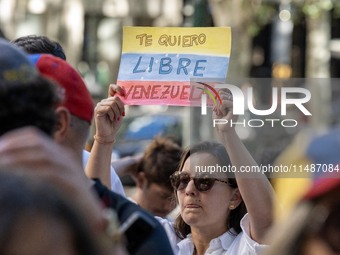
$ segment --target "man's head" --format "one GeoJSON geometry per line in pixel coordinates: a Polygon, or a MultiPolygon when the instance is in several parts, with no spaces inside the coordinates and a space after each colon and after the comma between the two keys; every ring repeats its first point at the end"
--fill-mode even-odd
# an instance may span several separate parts
{"type": "Polygon", "coordinates": [[[60,129],[56,132],[59,134],[59,142],[74,150],[79,154],[84,146],[88,135],[89,129],[93,115],[93,109],[94,107],[92,98],[80,74],[69,64],[65,61],[52,55],[44,54],[34,54],[29,56],[29,58],[42,75],[56,82],[62,89],[64,93],[64,102],[56,109],[61,123],[66,123],[66,125],[59,125],[60,129]]]}
{"type": "Polygon", "coordinates": [[[35,126],[49,135],[53,135],[55,130],[57,121],[54,110],[59,100],[56,88],[50,81],[40,76],[25,54],[25,53],[15,46],[10,44],[4,40],[0,40],[0,129],[0,136],[7,132],[17,128],[28,126],[35,126]]]}
{"type": "MultiPolygon", "coordinates": [[[[62,47],[58,42],[51,40],[45,36],[30,35],[18,38],[11,42],[20,47],[25,51],[32,54],[41,53],[40,57],[36,56],[30,57],[33,63],[34,63],[41,74],[53,80],[65,90],[65,96],[66,98],[62,106],[64,106],[71,114],[68,119],[61,107],[57,109],[59,113],[59,119],[67,118],[69,123],[65,130],[59,129],[57,141],[72,149],[79,154],[81,148],[83,148],[88,136],[89,128],[93,115],[93,107],[94,107],[91,96],[83,80],[76,70],[64,61],[60,61],[58,58],[66,60],[66,56],[62,47]],[[56,57],[47,57],[44,53],[52,55],[56,57]]],[[[59,127],[64,127],[64,125],[59,125],[59,127]]]]}
{"type": "Polygon", "coordinates": [[[24,36],[16,39],[12,41],[12,43],[18,46],[28,53],[33,54],[44,53],[53,55],[60,58],[64,60],[66,60],[66,56],[62,47],[58,42],[49,39],[49,38],[45,36],[31,35],[27,35],[29,36],[24,36]]]}
{"type": "Polygon", "coordinates": [[[155,215],[164,217],[174,209],[175,205],[174,193],[170,181],[170,175],[176,171],[182,150],[179,145],[178,145],[168,138],[157,137],[153,141],[147,148],[144,153],[144,155],[137,174],[137,196],[135,196],[137,203],[155,215]]]}

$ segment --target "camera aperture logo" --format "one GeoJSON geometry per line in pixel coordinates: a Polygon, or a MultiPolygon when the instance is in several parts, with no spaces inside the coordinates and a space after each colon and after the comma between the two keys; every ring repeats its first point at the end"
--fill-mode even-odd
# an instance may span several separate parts
{"type": "Polygon", "coordinates": [[[241,121],[235,121],[223,119],[213,119],[213,128],[217,125],[226,125],[235,126],[237,125],[245,127],[247,126],[252,127],[262,127],[268,123],[271,127],[275,127],[275,125],[280,125],[283,127],[295,127],[298,125],[298,121],[294,119],[284,118],[287,114],[287,105],[294,105],[303,115],[308,116],[312,115],[303,104],[310,102],[311,94],[309,90],[299,87],[282,87],[279,89],[275,87],[272,88],[272,97],[270,109],[256,109],[253,102],[253,87],[248,87],[245,93],[237,86],[229,84],[217,84],[213,87],[204,83],[199,82],[199,84],[204,85],[206,88],[198,88],[204,91],[201,97],[201,114],[206,116],[207,106],[207,94],[213,100],[215,107],[217,103],[216,98],[221,104],[222,102],[217,90],[222,89],[228,89],[232,95],[233,101],[233,114],[241,116],[245,114],[245,103],[247,103],[247,107],[250,113],[257,116],[263,116],[260,118],[244,119],[241,121]],[[280,105],[280,114],[283,118],[280,119],[276,118],[263,117],[264,116],[268,116],[274,113],[280,105]]]}
{"type": "Polygon", "coordinates": [[[196,82],[199,84],[203,86],[203,88],[197,86],[197,89],[199,89],[203,91],[203,92],[201,95],[201,113],[202,115],[206,115],[207,113],[207,95],[210,97],[213,102],[214,106],[217,106],[217,99],[221,105],[222,104],[222,100],[220,96],[216,90],[211,86],[205,83],[201,82],[196,82]]]}

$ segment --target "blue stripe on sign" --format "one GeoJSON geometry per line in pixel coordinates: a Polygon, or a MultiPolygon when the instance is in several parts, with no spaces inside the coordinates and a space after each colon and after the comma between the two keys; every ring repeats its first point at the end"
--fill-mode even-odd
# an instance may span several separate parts
{"type": "Polygon", "coordinates": [[[211,77],[225,79],[228,67],[229,57],[214,56],[206,55],[184,54],[161,54],[125,53],[122,55],[119,72],[118,80],[136,80],[159,81],[188,81],[192,78],[196,78],[211,77]]]}

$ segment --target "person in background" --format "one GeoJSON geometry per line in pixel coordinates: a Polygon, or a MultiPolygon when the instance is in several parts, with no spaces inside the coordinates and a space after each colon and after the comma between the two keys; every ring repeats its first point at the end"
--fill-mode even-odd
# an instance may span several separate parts
{"type": "Polygon", "coordinates": [[[300,255],[312,255],[317,254],[321,255],[336,254],[340,254],[339,237],[340,239],[340,219],[339,215],[340,203],[340,180],[339,167],[340,157],[339,153],[340,145],[340,129],[338,125],[321,134],[313,130],[308,129],[296,136],[293,143],[290,145],[282,156],[279,163],[290,164],[301,168],[306,171],[300,172],[292,173],[289,178],[280,178],[280,174],[275,180],[280,185],[276,187],[281,196],[277,196],[277,212],[284,215],[277,219],[275,225],[268,235],[268,239],[272,244],[266,255],[273,254],[283,255],[287,254],[300,255]]]}
{"type": "Polygon", "coordinates": [[[136,164],[133,164],[134,160],[130,158],[131,165],[125,166],[126,169],[120,169],[119,165],[122,160],[113,161],[112,163],[119,174],[120,172],[129,173],[136,182],[136,189],[130,199],[135,202],[143,208],[147,210],[156,216],[165,217],[173,210],[174,210],[176,205],[173,189],[170,180],[170,176],[176,171],[181,155],[182,151],[181,147],[174,142],[170,138],[162,137],[155,137],[145,150],[143,156],[135,158],[136,164]]]}
{"type": "MultiPolygon", "coordinates": [[[[87,167],[87,163],[89,158],[89,152],[84,150],[85,144],[89,134],[89,130],[93,117],[93,101],[89,92],[84,82],[78,73],[69,65],[59,61],[55,58],[45,56],[39,59],[38,55],[29,57],[39,70],[41,74],[53,80],[64,89],[65,99],[63,103],[59,107],[65,107],[69,112],[70,120],[71,124],[67,130],[67,138],[64,143],[69,147],[76,151],[76,152],[82,160],[86,173],[89,178],[100,178],[104,184],[112,188],[112,190],[124,196],[125,194],[121,181],[114,170],[87,167]]],[[[66,61],[66,56],[62,47],[58,42],[51,40],[45,36],[30,35],[23,36],[11,42],[21,48],[28,53],[47,53],[66,61]]],[[[100,121],[106,121],[106,114],[95,120],[100,126],[100,121]]]]}
{"type": "MultiPolygon", "coordinates": [[[[332,174],[323,176],[314,181],[312,185],[302,197],[302,198],[289,215],[278,224],[269,233],[268,240],[272,243],[265,255],[331,255],[340,254],[340,189],[340,176],[336,171],[332,174]]],[[[334,165],[334,167],[339,167],[339,165],[334,165]]]]}

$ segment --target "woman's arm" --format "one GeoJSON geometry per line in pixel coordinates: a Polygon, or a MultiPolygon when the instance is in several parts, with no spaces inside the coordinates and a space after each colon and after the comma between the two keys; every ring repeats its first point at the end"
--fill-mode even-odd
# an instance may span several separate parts
{"type": "MultiPolygon", "coordinates": [[[[273,220],[273,200],[274,194],[273,189],[269,181],[265,175],[261,173],[244,173],[236,172],[235,175],[240,192],[249,214],[250,222],[250,236],[256,241],[260,243],[264,240],[264,236],[271,225],[273,220]]],[[[232,120],[235,124],[237,118],[232,113],[232,108],[233,106],[230,93],[225,91],[219,91],[222,101],[222,105],[218,105],[214,111],[214,118],[224,119],[228,120],[228,124],[216,125],[216,131],[222,142],[225,146],[232,164],[236,167],[237,170],[244,166],[257,166],[257,164],[244,145],[238,136],[234,128],[230,124],[232,120]]]]}
{"type": "Polygon", "coordinates": [[[86,173],[88,177],[93,178],[97,178],[101,180],[107,187],[111,188],[111,175],[110,171],[111,165],[111,158],[112,150],[116,135],[121,125],[122,119],[125,115],[124,108],[124,104],[118,96],[111,96],[98,103],[95,109],[95,115],[96,133],[94,137],[94,142],[89,159],[86,166],[86,173]]]}

